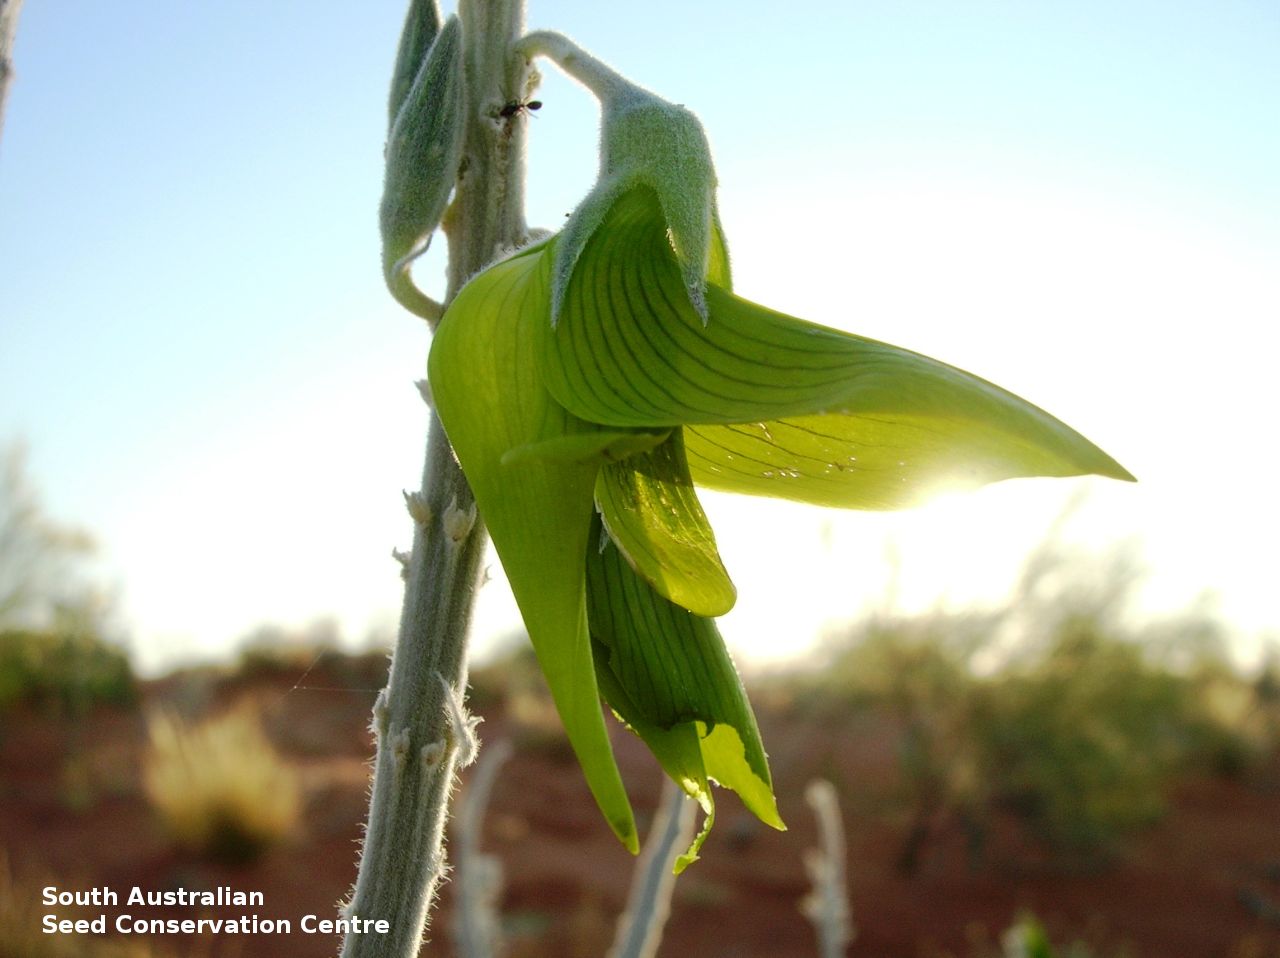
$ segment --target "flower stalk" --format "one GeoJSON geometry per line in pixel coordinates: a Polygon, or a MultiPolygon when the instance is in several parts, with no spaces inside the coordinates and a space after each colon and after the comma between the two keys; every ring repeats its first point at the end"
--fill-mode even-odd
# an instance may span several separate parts
{"type": "MultiPolygon", "coordinates": [[[[455,768],[475,757],[474,721],[462,707],[466,680],[466,638],[487,537],[469,484],[459,468],[437,416],[431,412],[421,490],[406,496],[414,527],[413,548],[406,567],[403,611],[388,683],[375,704],[372,724],[377,748],[369,816],[356,885],[344,914],[389,922],[387,935],[349,933],[342,947],[342,958],[410,958],[418,953],[434,892],[445,869],[442,843],[455,768]]],[[[444,117],[441,128],[461,129],[457,169],[448,171],[454,196],[441,222],[449,242],[446,307],[468,278],[490,264],[496,256],[528,241],[524,216],[523,125],[518,118],[497,117],[508,90],[524,96],[536,81],[524,60],[509,53],[523,29],[524,0],[461,0],[458,11],[461,33],[461,116],[444,117]]],[[[405,31],[430,29],[439,19],[434,0],[412,2],[405,31]]],[[[428,59],[429,42],[419,37],[402,45],[401,56],[428,59]]],[[[410,96],[402,62],[397,67],[393,98],[410,96]]],[[[427,236],[437,224],[428,220],[417,224],[427,236]]],[[[388,169],[388,191],[396,188],[392,169],[388,169]]]]}

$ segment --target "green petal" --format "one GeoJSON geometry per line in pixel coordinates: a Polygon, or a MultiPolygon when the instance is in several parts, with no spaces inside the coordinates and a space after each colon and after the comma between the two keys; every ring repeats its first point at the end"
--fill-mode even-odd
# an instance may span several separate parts
{"type": "Polygon", "coordinates": [[[501,462],[507,450],[598,431],[598,427],[575,419],[554,402],[542,386],[533,355],[533,326],[548,319],[545,247],[494,266],[470,282],[447,311],[434,337],[428,369],[437,411],[470,484],[512,588],[556,705],[595,799],[619,838],[634,852],[638,845],[633,816],[613,757],[602,714],[586,624],[583,563],[592,519],[597,462],[528,456],[509,466],[501,462]]]}
{"type": "Polygon", "coordinates": [[[607,531],[634,570],[664,597],[697,615],[718,617],[732,609],[737,593],[722,564],[709,523],[694,492],[679,430],[651,451],[603,467],[596,483],[596,501],[607,531]]]}
{"type": "Polygon", "coordinates": [[[651,191],[637,188],[621,197],[584,251],[575,269],[558,326],[542,328],[540,356],[549,391],[575,415],[608,425],[655,428],[691,424],[687,440],[693,477],[722,487],[840,505],[881,507],[909,503],[925,488],[951,481],[978,483],[1017,476],[1097,474],[1132,479],[1120,465],[1079,434],[1037,407],[971,374],[904,349],[812,324],[740,299],[713,283],[707,287],[708,323],[690,306],[651,191]]]}
{"type": "MultiPolygon", "coordinates": [[[[1087,471],[1046,444],[1017,443],[1017,436],[993,430],[986,422],[899,413],[870,416],[833,414],[721,426],[690,426],[683,430],[691,476],[700,485],[723,491],[781,498],[830,507],[876,510],[901,508],[918,504],[940,489],[957,490],[1022,476],[1070,476],[1087,471]]],[[[1101,462],[1092,471],[1115,478],[1132,478],[1115,463],[1111,469],[1101,462]]]]}
{"type": "MultiPolygon", "coordinates": [[[[689,727],[696,729],[706,775],[737,791],[746,806],[767,825],[783,828],[774,800],[768,764],[751,707],[723,641],[712,619],[696,616],[661,597],[630,568],[616,548],[608,545],[587,555],[588,619],[597,650],[595,662],[609,701],[648,743],[660,733],[689,727]]],[[[684,739],[650,746],[673,778],[682,783],[698,780],[687,752],[678,752],[679,760],[663,760],[667,749],[687,748],[687,731],[684,739]]]]}
{"type": "MultiPolygon", "coordinates": [[[[745,806],[766,824],[780,830],[786,828],[778,814],[770,779],[759,775],[750,760],[750,754],[756,746],[733,725],[722,723],[709,730],[699,722],[703,762],[708,776],[719,784],[736,792],[745,806]]],[[[752,728],[748,734],[759,734],[752,728]]]]}
{"type": "Polygon", "coordinates": [[[594,641],[594,653],[600,689],[620,720],[642,739],[668,776],[702,807],[705,815],[704,825],[689,847],[676,861],[674,871],[679,874],[698,858],[698,853],[715,822],[715,803],[704,765],[697,723],[681,723],[666,730],[647,720],[608,667],[600,665],[609,661],[609,648],[594,641]]]}

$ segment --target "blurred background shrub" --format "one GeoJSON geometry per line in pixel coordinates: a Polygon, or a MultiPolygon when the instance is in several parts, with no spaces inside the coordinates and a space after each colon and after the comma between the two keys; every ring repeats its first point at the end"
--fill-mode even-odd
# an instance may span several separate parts
{"type": "Polygon", "coordinates": [[[851,707],[889,715],[896,726],[899,777],[910,814],[898,864],[907,874],[918,870],[925,847],[942,831],[959,829],[965,836],[972,866],[982,865],[996,822],[1011,817],[1058,867],[1091,869],[1106,863],[1134,830],[1160,819],[1174,785],[1192,775],[1260,775],[1280,743],[1280,671],[1273,656],[1246,672],[1231,660],[1225,628],[1202,606],[1156,621],[1132,611],[1143,576],[1131,553],[1123,549],[1104,557],[1077,555],[1052,536],[1030,557],[1007,601],[992,608],[907,615],[884,609],[855,623],[833,638],[828,662],[792,677],[792,699],[834,713],[851,707]]]}
{"type": "Polygon", "coordinates": [[[0,449],[0,712],[21,703],[78,716],[99,703],[131,704],[138,691],[125,651],[106,639],[110,601],[84,577],[84,568],[94,545],[86,532],[48,518],[26,471],[26,454],[23,445],[16,443],[0,449]]]}
{"type": "Polygon", "coordinates": [[[244,703],[229,711],[192,725],[173,713],[156,713],[149,721],[150,739],[144,762],[144,788],[172,838],[184,849],[213,860],[233,863],[250,862],[294,832],[300,818],[302,793],[297,772],[283,761],[264,734],[257,710],[244,703]]]}
{"type": "Polygon", "coordinates": [[[69,715],[82,715],[97,704],[132,705],[137,701],[137,682],[124,650],[90,632],[62,631],[0,630],[0,712],[19,704],[27,704],[69,715]]]}

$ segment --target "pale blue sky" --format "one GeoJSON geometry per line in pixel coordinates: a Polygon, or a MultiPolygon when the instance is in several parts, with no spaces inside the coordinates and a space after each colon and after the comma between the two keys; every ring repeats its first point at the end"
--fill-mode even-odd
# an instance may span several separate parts
{"type": "MultiPolygon", "coordinates": [[[[530,26],[562,30],[642,84],[697,111],[713,141],[738,291],[777,308],[917,349],[973,370],[1038,402],[1100,443],[1144,480],[1137,488],[1099,483],[1084,522],[1093,545],[1136,534],[1146,540],[1156,607],[1173,606],[1210,586],[1247,630],[1280,627],[1271,605],[1277,520],[1271,359],[1280,299],[1280,7],[1273,3],[655,2],[639,5],[531,0],[530,26]]],[[[14,81],[0,151],[0,440],[23,435],[51,511],[95,530],[132,642],[149,663],[214,652],[264,620],[292,623],[335,613],[352,635],[395,619],[399,584],[387,553],[409,537],[398,490],[417,484],[424,417],[411,384],[423,371],[427,334],[382,291],[376,231],[387,76],[403,12],[402,4],[134,2],[114,5],[28,0],[19,25],[14,81]]],[[[725,627],[751,649],[788,629],[784,648],[803,648],[824,620],[875,600],[885,540],[899,541],[922,596],[996,590],[1076,483],[1022,483],[918,515],[836,517],[837,547],[819,546],[824,515],[795,507],[711,503],[744,602],[725,627]],[[821,589],[800,615],[751,585],[782,575],[790,590],[821,589]],[[813,561],[759,562],[758,555],[813,556],[813,561]]],[[[530,222],[555,227],[592,182],[596,131],[594,104],[550,65],[531,133],[530,222]]],[[[510,619],[509,602],[495,589],[479,628],[499,631],[510,619]]],[[[432,286],[441,263],[429,257],[418,278],[432,286]]]]}

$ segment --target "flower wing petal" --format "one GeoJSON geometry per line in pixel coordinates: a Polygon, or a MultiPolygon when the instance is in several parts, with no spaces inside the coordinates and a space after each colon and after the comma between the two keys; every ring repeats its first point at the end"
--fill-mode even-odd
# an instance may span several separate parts
{"type": "MultiPolygon", "coordinates": [[[[903,508],[919,504],[943,484],[952,491],[1016,477],[1077,475],[1084,471],[1075,461],[1054,454],[1053,448],[1028,443],[1018,448],[1008,434],[993,433],[987,425],[956,417],[900,414],[866,415],[833,414],[728,425],[690,426],[683,430],[691,476],[697,484],[716,490],[781,498],[829,507],[874,510],[903,508]]],[[[1103,475],[1128,479],[1127,473],[1103,471],[1103,475]]]]}
{"type": "Polygon", "coordinates": [[[665,598],[700,616],[720,616],[731,610],[737,593],[721,561],[710,525],[696,496],[685,457],[681,434],[678,429],[662,444],[646,452],[603,466],[597,479],[595,496],[606,529],[632,568],[665,598]]]}
{"type": "Polygon", "coordinates": [[[434,336],[428,371],[438,413],[471,486],[508,578],[560,715],[594,797],[619,838],[634,852],[638,846],[633,815],[613,757],[602,714],[586,624],[583,563],[593,513],[592,498],[598,464],[595,459],[528,456],[506,465],[501,461],[508,450],[599,430],[565,412],[542,387],[532,355],[534,341],[531,326],[547,318],[546,256],[536,252],[510,259],[480,274],[455,298],[434,336]]]}
{"type": "Polygon", "coordinates": [[[926,486],[951,477],[949,470],[964,466],[960,481],[985,482],[1017,476],[1095,474],[1131,480],[1124,468],[1081,435],[1039,408],[980,378],[914,352],[796,319],[738,298],[712,282],[706,292],[710,321],[705,325],[689,302],[652,193],[639,187],[621,197],[578,261],[557,328],[541,328],[539,355],[549,391],[575,415],[607,425],[655,428],[690,424],[690,463],[699,482],[719,472],[722,487],[757,492],[779,475],[790,480],[767,492],[818,502],[904,504],[926,486]],[[746,442],[741,431],[703,427],[768,425],[756,431],[756,448],[777,421],[789,441],[774,455],[760,455],[760,469],[744,465],[746,442]],[[911,493],[895,494],[892,483],[903,485],[911,493]],[[833,494],[832,483],[849,487],[833,494]]]}

